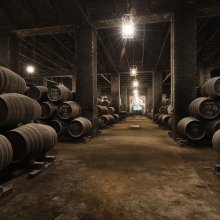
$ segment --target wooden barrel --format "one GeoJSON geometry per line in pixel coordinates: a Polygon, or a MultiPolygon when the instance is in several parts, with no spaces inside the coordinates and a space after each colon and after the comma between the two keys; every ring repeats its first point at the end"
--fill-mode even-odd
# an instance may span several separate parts
{"type": "Polygon", "coordinates": [[[161,124],[167,127],[169,127],[169,121],[171,117],[170,115],[164,114],[163,116],[162,114],[161,120],[161,124]]]}
{"type": "Polygon", "coordinates": [[[220,77],[214,77],[205,82],[201,88],[201,94],[204,96],[213,97],[211,98],[216,98],[220,97],[220,77]]]}
{"type": "Polygon", "coordinates": [[[215,120],[206,122],[205,126],[206,124],[207,135],[210,137],[212,137],[216,131],[220,129],[220,118],[216,119],[215,120]]]}
{"type": "Polygon", "coordinates": [[[113,114],[114,120],[114,122],[118,122],[120,120],[120,116],[117,114],[113,114]]]}
{"type": "Polygon", "coordinates": [[[217,130],[214,134],[212,138],[212,145],[215,150],[220,154],[220,130],[217,130]]]}
{"type": "Polygon", "coordinates": [[[217,102],[214,100],[210,98],[205,97],[201,97],[196,99],[190,104],[189,109],[189,111],[191,116],[197,117],[205,119],[214,119],[218,116],[220,112],[220,108],[217,102]]]}
{"type": "Polygon", "coordinates": [[[161,106],[166,106],[171,104],[171,100],[169,99],[163,99],[161,102],[161,106]]]}
{"type": "Polygon", "coordinates": [[[170,130],[172,126],[172,117],[170,117],[167,123],[167,126],[170,130]]]}
{"type": "Polygon", "coordinates": [[[0,93],[17,93],[24,94],[26,90],[26,84],[25,80],[14,72],[6,68],[0,66],[0,93]]]}
{"type": "Polygon", "coordinates": [[[110,107],[108,108],[109,114],[114,114],[115,113],[115,109],[112,107],[110,107]]]}
{"type": "Polygon", "coordinates": [[[98,105],[97,107],[98,115],[100,116],[106,114],[110,113],[109,112],[108,108],[105,106],[98,105]]]}
{"type": "Polygon", "coordinates": [[[180,136],[184,138],[186,138],[192,140],[200,140],[205,137],[206,133],[206,131],[205,127],[203,123],[197,119],[192,117],[186,117],[179,121],[178,125],[177,126],[177,130],[180,136]]]}
{"type": "Polygon", "coordinates": [[[106,99],[102,101],[102,105],[108,107],[110,107],[111,103],[109,100],[106,99]]]}
{"type": "Polygon", "coordinates": [[[48,88],[44,86],[32,86],[32,88],[31,86],[27,92],[27,96],[28,96],[33,99],[39,101],[46,101],[47,99],[47,94],[48,88]]]}
{"type": "Polygon", "coordinates": [[[1,135],[0,136],[0,171],[7,167],[11,162],[13,157],[13,152],[11,144],[7,138],[5,136],[1,135]]]}
{"type": "Polygon", "coordinates": [[[101,99],[97,99],[97,105],[102,105],[103,104],[101,99]]]}
{"type": "Polygon", "coordinates": [[[156,114],[154,117],[154,121],[158,123],[159,122],[159,118],[161,114],[156,114]]]}
{"type": "Polygon", "coordinates": [[[171,115],[172,113],[172,106],[170,105],[164,105],[166,106],[161,106],[159,109],[159,113],[167,114],[171,115]]]}
{"type": "Polygon", "coordinates": [[[99,117],[97,121],[98,128],[102,128],[102,121],[99,117]]]}
{"type": "Polygon", "coordinates": [[[39,119],[42,113],[40,104],[35,100],[23,95],[14,93],[10,93],[8,94],[4,94],[0,95],[0,107],[1,111],[0,118],[0,127],[4,127],[11,128],[16,127],[18,124],[23,123],[27,123],[39,119]]]}
{"type": "Polygon", "coordinates": [[[113,123],[114,121],[114,117],[111,115],[102,115],[100,118],[102,122],[102,127],[105,127],[113,123]]]}
{"type": "Polygon", "coordinates": [[[15,163],[33,159],[41,156],[48,152],[57,142],[57,135],[55,130],[50,126],[30,123],[19,127],[13,130],[9,131],[6,135],[12,146],[13,150],[13,157],[12,161],[15,162],[15,163]]]}
{"type": "Polygon", "coordinates": [[[72,120],[80,116],[81,112],[81,108],[76,102],[72,101],[66,101],[68,102],[63,102],[58,108],[57,113],[58,117],[63,120],[72,120]]]}
{"type": "Polygon", "coordinates": [[[51,120],[48,124],[49,126],[53,127],[59,137],[60,136],[66,134],[67,132],[68,125],[62,121],[58,119],[53,119],[55,120],[51,120]]]}
{"type": "Polygon", "coordinates": [[[48,91],[47,96],[48,94],[48,99],[53,102],[62,102],[71,100],[71,92],[67,87],[62,84],[58,85],[54,85],[49,88],[48,91]]]}
{"type": "Polygon", "coordinates": [[[69,135],[74,138],[81,138],[89,135],[92,131],[92,126],[91,122],[87,119],[83,117],[79,117],[75,119],[74,119],[69,126],[68,131],[69,135]]]}
{"type": "Polygon", "coordinates": [[[57,113],[58,106],[48,101],[49,102],[44,102],[40,104],[41,106],[42,112],[41,117],[40,119],[44,120],[48,120],[55,117],[57,113]]]}

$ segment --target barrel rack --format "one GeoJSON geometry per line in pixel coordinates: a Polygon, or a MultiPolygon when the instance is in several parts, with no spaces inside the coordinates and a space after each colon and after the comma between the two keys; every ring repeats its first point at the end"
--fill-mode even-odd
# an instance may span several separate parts
{"type": "Polygon", "coordinates": [[[2,199],[13,191],[13,186],[11,185],[5,186],[1,186],[0,184],[0,199],[2,199]]]}
{"type": "Polygon", "coordinates": [[[55,158],[55,156],[45,155],[43,157],[38,160],[35,161],[30,164],[30,168],[32,169],[28,174],[28,178],[33,178],[40,174],[41,173],[49,167],[54,164],[55,158]]]}

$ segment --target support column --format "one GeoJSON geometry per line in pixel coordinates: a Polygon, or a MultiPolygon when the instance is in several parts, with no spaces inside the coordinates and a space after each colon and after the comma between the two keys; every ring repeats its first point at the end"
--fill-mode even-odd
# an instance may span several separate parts
{"type": "Polygon", "coordinates": [[[13,34],[7,33],[3,33],[1,34],[0,35],[0,66],[2,66],[10,69],[17,73],[19,73],[19,53],[18,38],[13,34]]]}
{"type": "Polygon", "coordinates": [[[196,97],[196,38],[196,16],[195,3],[192,1],[184,1],[176,6],[173,17],[171,23],[171,98],[173,110],[172,135],[174,139],[178,137],[177,130],[177,125],[180,120],[185,117],[189,115],[188,108],[190,104],[196,97]]]}
{"type": "Polygon", "coordinates": [[[75,94],[76,90],[76,74],[73,74],[72,77],[72,90],[75,94]]]}
{"type": "Polygon", "coordinates": [[[159,112],[160,104],[161,106],[162,94],[162,73],[157,71],[153,73],[153,116],[159,112]]]}
{"type": "Polygon", "coordinates": [[[76,71],[77,75],[76,84],[76,90],[77,94],[76,96],[76,100],[80,105],[82,109],[82,116],[88,118],[92,123],[93,128],[91,134],[94,138],[97,132],[97,47],[96,30],[88,25],[84,24],[79,27],[76,31],[76,71]]]}
{"type": "Polygon", "coordinates": [[[99,85],[97,88],[97,98],[101,98],[102,95],[101,88],[99,85]]]}
{"type": "Polygon", "coordinates": [[[128,106],[128,102],[127,87],[125,86],[123,86],[121,92],[121,96],[122,106],[124,111],[127,111],[128,106]]]}
{"type": "Polygon", "coordinates": [[[119,113],[120,111],[120,75],[117,73],[112,73],[111,76],[111,97],[112,105],[115,109],[116,113],[119,113]]]}
{"type": "Polygon", "coordinates": [[[152,99],[153,101],[152,94],[152,85],[148,85],[148,98],[147,96],[148,108],[149,112],[151,112],[152,108],[152,99]]]}

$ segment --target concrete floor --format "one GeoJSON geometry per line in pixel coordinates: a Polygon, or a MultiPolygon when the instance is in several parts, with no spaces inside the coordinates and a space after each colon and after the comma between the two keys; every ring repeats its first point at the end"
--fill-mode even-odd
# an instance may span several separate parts
{"type": "Polygon", "coordinates": [[[9,181],[14,184],[15,190],[11,195],[0,201],[0,220],[12,219],[20,220],[78,220],[121,220],[186,219],[212,220],[220,218],[220,180],[213,173],[212,169],[218,156],[211,148],[184,148],[177,145],[167,136],[167,131],[159,129],[148,119],[141,117],[129,117],[126,121],[102,131],[102,135],[85,144],[60,143],[53,149],[57,157],[55,165],[31,180],[24,175],[9,181]],[[129,124],[140,124],[141,129],[129,129],[129,124]]]}

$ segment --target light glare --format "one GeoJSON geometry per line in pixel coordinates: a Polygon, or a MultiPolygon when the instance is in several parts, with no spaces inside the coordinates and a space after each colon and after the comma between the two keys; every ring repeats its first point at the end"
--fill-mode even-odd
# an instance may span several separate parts
{"type": "Polygon", "coordinates": [[[127,24],[123,24],[122,27],[123,38],[127,39],[131,38],[131,40],[134,36],[134,24],[133,23],[129,23],[127,24]]]}
{"type": "Polygon", "coordinates": [[[31,74],[35,72],[35,67],[31,65],[27,66],[26,69],[27,73],[30,73],[31,74]]]}
{"type": "Polygon", "coordinates": [[[136,88],[133,92],[136,97],[138,94],[138,90],[136,88]]]}
{"type": "Polygon", "coordinates": [[[135,88],[139,86],[139,84],[137,80],[133,81],[133,87],[135,87],[135,88]]]}

